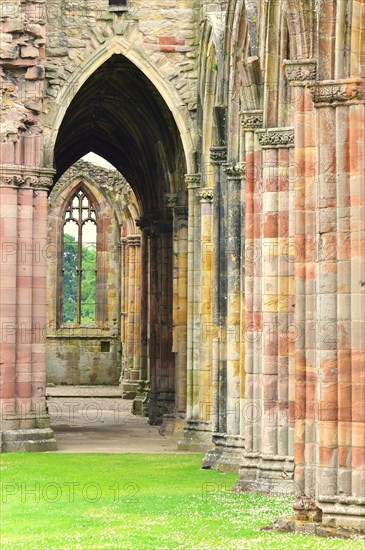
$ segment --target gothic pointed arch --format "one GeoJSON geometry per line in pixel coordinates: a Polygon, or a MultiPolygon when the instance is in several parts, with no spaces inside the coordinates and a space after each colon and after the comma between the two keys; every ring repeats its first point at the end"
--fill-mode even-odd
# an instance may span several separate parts
{"type": "Polygon", "coordinates": [[[192,122],[190,116],[177,91],[149,60],[135,47],[122,37],[110,39],[80,64],[80,65],[72,74],[62,89],[60,94],[47,116],[45,124],[45,165],[52,165],[54,160],[54,149],[59,129],[66,112],[75,96],[90,77],[96,71],[113,56],[122,56],[131,62],[162,98],[168,108],[173,114],[183,145],[187,171],[194,172],[195,168],[194,162],[195,138],[192,122]]]}

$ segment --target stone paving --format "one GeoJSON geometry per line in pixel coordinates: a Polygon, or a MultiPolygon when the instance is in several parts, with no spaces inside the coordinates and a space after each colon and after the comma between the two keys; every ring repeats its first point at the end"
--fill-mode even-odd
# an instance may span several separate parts
{"type": "Polygon", "coordinates": [[[64,453],[177,453],[177,437],[159,435],[159,426],[149,426],[148,419],[135,416],[131,413],[132,401],[120,398],[121,392],[120,387],[112,386],[55,386],[47,388],[47,402],[51,419],[51,425],[54,431],[57,442],[57,452],[64,453]]]}

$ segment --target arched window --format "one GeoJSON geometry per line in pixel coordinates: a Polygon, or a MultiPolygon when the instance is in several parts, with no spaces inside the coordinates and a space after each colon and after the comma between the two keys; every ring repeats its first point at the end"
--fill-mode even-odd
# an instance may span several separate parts
{"type": "Polygon", "coordinates": [[[95,209],[91,199],[83,189],[79,189],[72,197],[65,212],[63,230],[63,270],[62,319],[63,323],[82,324],[96,322],[96,278],[97,272],[96,251],[97,222],[95,209]]]}

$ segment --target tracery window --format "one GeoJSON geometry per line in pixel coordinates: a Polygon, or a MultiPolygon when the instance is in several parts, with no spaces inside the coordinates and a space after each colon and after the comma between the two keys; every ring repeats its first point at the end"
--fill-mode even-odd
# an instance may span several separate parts
{"type": "Polygon", "coordinates": [[[97,265],[96,251],[97,221],[95,209],[91,199],[83,189],[78,189],[71,199],[65,212],[63,230],[63,268],[62,319],[63,323],[82,324],[96,322],[96,287],[97,265]]]}

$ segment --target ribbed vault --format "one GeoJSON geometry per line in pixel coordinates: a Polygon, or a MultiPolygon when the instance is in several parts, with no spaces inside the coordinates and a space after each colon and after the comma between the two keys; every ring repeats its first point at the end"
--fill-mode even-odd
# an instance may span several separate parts
{"type": "Polygon", "coordinates": [[[145,75],[123,55],[114,55],[90,76],[71,102],[60,128],[55,149],[55,161],[58,179],[72,164],[89,151],[95,152],[113,164],[125,177],[132,186],[144,214],[160,208],[162,194],[176,191],[176,183],[186,171],[183,150],[178,130],[172,115],[159,93],[145,75]]]}

